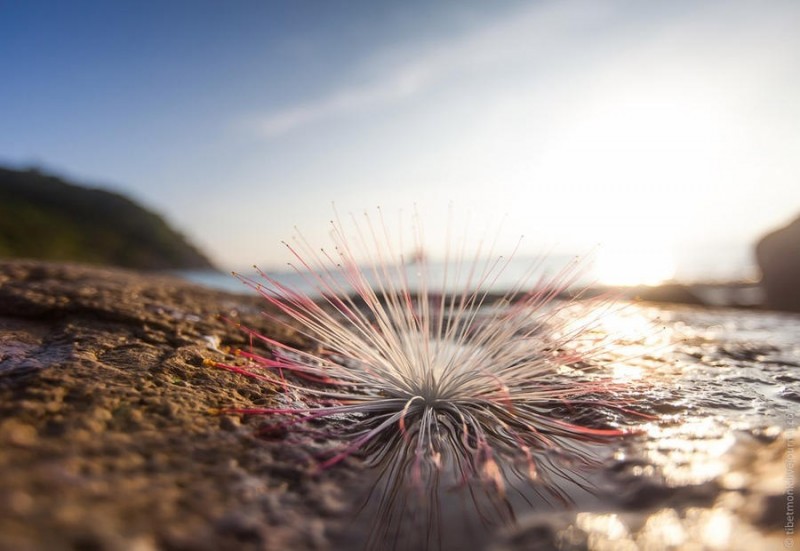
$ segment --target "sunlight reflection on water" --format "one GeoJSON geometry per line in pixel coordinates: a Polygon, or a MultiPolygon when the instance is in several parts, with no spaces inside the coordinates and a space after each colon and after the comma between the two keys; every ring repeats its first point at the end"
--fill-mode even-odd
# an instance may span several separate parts
{"type": "MultiPolygon", "coordinates": [[[[754,394],[751,389],[765,388],[771,362],[798,362],[798,349],[793,338],[797,325],[779,316],[770,321],[762,314],[741,314],[734,319],[714,312],[688,309],[672,310],[627,304],[596,318],[595,338],[586,342],[603,349],[594,361],[619,384],[634,383],[630,390],[644,401],[647,411],[658,412],[658,419],[640,419],[637,436],[595,451],[606,459],[600,467],[581,473],[599,492],[570,489],[570,474],[555,481],[571,496],[572,504],[562,506],[530,498],[530,490],[514,488],[510,506],[521,525],[507,533],[525,534],[528,529],[541,540],[544,526],[567,548],[573,543],[587,549],[728,549],[771,548],[780,543],[780,535],[741,519],[747,510],[783,492],[782,430],[770,425],[776,413],[797,405],[772,393],[754,394]],[[766,449],[758,438],[769,439],[779,438],[766,449]],[[746,500],[742,491],[761,497],[746,500]],[[649,500],[662,505],[650,510],[649,500]],[[756,343],[766,341],[771,343],[761,348],[756,343]],[[761,437],[748,436],[759,429],[761,437]],[[614,473],[626,473],[619,480],[614,473]]],[[[461,497],[450,494],[438,503],[452,506],[440,515],[441,529],[456,538],[462,535],[469,544],[485,541],[500,527],[492,524],[476,532],[452,528],[464,525],[463,505],[453,506],[461,497]]],[[[595,313],[578,304],[569,314],[577,325],[585,324],[595,313]]],[[[525,549],[522,535],[508,549],[525,549]]],[[[774,367],[777,378],[786,370],[774,367]]]]}

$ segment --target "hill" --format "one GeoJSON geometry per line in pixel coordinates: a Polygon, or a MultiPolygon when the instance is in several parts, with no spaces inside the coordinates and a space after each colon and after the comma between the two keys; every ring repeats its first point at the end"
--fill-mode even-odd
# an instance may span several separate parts
{"type": "Polygon", "coordinates": [[[208,269],[214,267],[209,259],[186,240],[184,236],[169,226],[163,218],[119,194],[97,189],[87,188],[35,170],[15,170],[0,168],[0,258],[17,257],[64,261],[73,261],[145,269],[208,269]]]}

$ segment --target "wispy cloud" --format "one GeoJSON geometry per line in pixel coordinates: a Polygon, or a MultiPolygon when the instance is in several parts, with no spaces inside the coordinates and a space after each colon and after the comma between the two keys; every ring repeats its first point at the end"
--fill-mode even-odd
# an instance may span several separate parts
{"type": "Polygon", "coordinates": [[[282,110],[267,114],[258,121],[257,126],[260,133],[267,137],[276,137],[301,127],[338,115],[365,110],[397,101],[416,94],[430,85],[434,75],[430,72],[434,69],[421,64],[401,68],[395,73],[384,78],[359,87],[346,88],[336,91],[330,95],[313,101],[298,104],[282,110]]]}
{"type": "MultiPolygon", "coordinates": [[[[749,52],[764,53],[753,44],[763,43],[780,52],[788,49],[774,46],[786,37],[764,35],[760,26],[751,24],[753,15],[772,22],[763,28],[780,28],[773,22],[782,12],[754,12],[748,2],[732,2],[721,5],[714,2],[684,3],[672,10],[663,6],[613,1],[581,0],[573,2],[543,2],[515,11],[460,36],[443,38],[425,48],[410,48],[399,53],[388,46],[386,52],[378,51],[362,61],[360,67],[363,78],[360,84],[333,90],[320,96],[275,110],[248,116],[246,125],[261,137],[273,138],[336,118],[365,113],[421,97],[439,87],[452,86],[470,87],[493,86],[507,86],[513,78],[553,83],[553,73],[575,69],[585,70],[603,58],[606,71],[610,64],[626,71],[653,70],[651,59],[658,59],[662,67],[669,63],[693,64],[696,54],[716,67],[728,61],[723,49],[715,52],[715,45],[725,44],[746,56],[749,52]],[[732,37],[751,28],[756,35],[740,37],[746,44],[738,49],[732,37]],[[718,28],[712,23],[722,19],[729,25],[718,28]],[[626,58],[632,63],[619,63],[626,58]]],[[[789,0],[780,3],[784,12],[798,14],[789,0]]],[[[787,60],[774,60],[779,65],[787,60]]]]}
{"type": "MultiPolygon", "coordinates": [[[[596,22],[608,9],[595,2],[575,2],[568,5],[558,4],[538,5],[489,24],[470,33],[431,46],[425,51],[406,55],[408,61],[391,63],[376,76],[361,85],[335,90],[326,95],[252,118],[247,126],[254,127],[260,135],[269,138],[278,137],[295,130],[339,116],[372,110],[417,96],[462,74],[474,74],[510,60],[537,58],[542,61],[553,59],[553,43],[568,43],[566,34],[573,35],[581,31],[583,23],[596,22]]],[[[380,53],[366,62],[369,67],[383,65],[380,53]]]]}

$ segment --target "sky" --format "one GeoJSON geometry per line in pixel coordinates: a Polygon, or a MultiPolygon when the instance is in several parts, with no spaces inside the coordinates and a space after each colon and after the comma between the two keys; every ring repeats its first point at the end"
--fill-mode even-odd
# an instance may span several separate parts
{"type": "Polygon", "coordinates": [[[165,216],[223,267],[282,266],[288,257],[281,243],[299,227],[309,242],[327,244],[332,201],[340,213],[419,211],[435,256],[452,208],[470,226],[494,228],[502,221],[499,249],[510,249],[524,233],[520,255],[545,251],[582,254],[596,249],[610,276],[637,282],[684,274],[694,258],[709,262],[720,250],[744,250],[766,231],[787,223],[800,209],[800,1],[623,0],[549,1],[176,1],[54,2],[0,0],[0,164],[22,167],[36,166],[83,183],[123,192],[165,216]]]}

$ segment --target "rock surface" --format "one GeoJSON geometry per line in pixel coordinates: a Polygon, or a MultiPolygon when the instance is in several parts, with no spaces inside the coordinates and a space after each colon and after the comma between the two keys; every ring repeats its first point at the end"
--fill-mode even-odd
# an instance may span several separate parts
{"type": "Polygon", "coordinates": [[[274,390],[249,379],[202,365],[218,341],[241,346],[247,342],[230,324],[217,319],[219,313],[263,326],[255,299],[210,291],[167,277],[144,276],[117,270],[27,262],[0,263],[0,550],[127,549],[142,551],[152,549],[317,549],[327,547],[326,520],[337,509],[336,489],[307,475],[312,459],[302,450],[254,437],[254,430],[237,416],[210,415],[209,408],[267,404],[274,390]]]}
{"type": "MultiPolygon", "coordinates": [[[[289,445],[279,436],[258,438],[258,418],[214,414],[215,408],[271,405],[280,393],[269,384],[205,366],[204,358],[221,357],[220,347],[249,345],[234,324],[217,319],[220,314],[301,346],[303,340],[289,329],[268,324],[258,311],[265,305],[256,298],[213,291],[175,279],[83,266],[19,261],[0,263],[0,550],[348,549],[362,547],[367,524],[349,521],[365,476],[355,460],[315,475],[315,456],[326,443],[309,440],[289,445]]],[[[776,549],[800,542],[786,531],[787,492],[795,492],[799,461],[794,451],[794,429],[800,416],[800,317],[782,314],[677,307],[632,305],[599,329],[618,335],[604,360],[616,379],[636,382],[644,402],[639,433],[608,448],[604,468],[587,474],[595,490],[566,508],[520,506],[515,510],[519,523],[499,530],[468,527],[453,514],[440,514],[442,533],[461,535],[441,547],[457,549],[466,539],[475,549],[776,549]]],[[[378,548],[394,548],[393,542],[382,542],[378,548]]]]}
{"type": "Polygon", "coordinates": [[[756,247],[756,257],[762,273],[762,284],[766,293],[766,306],[774,309],[800,312],[800,216],[788,225],[765,236],[759,241],[756,247]]]}

